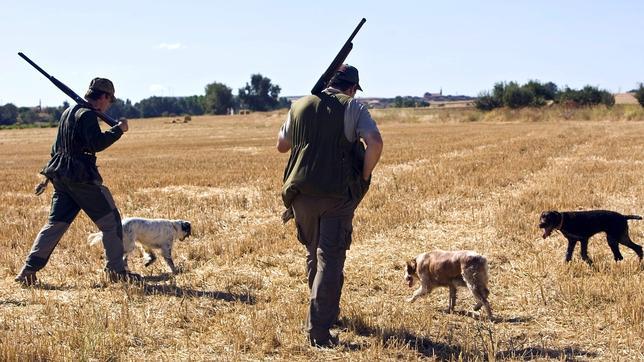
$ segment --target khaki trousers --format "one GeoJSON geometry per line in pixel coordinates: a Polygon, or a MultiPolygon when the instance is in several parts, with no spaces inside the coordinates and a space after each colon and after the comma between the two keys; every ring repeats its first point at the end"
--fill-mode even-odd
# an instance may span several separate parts
{"type": "Polygon", "coordinates": [[[346,198],[335,198],[321,197],[299,194],[292,203],[295,218],[298,239],[307,247],[307,269],[308,285],[310,289],[310,302],[307,320],[307,328],[310,338],[318,340],[324,340],[330,337],[329,330],[338,317],[340,300],[344,279],[343,271],[346,253],[351,244],[352,224],[354,212],[359,200],[352,199],[348,194],[346,198]]]}

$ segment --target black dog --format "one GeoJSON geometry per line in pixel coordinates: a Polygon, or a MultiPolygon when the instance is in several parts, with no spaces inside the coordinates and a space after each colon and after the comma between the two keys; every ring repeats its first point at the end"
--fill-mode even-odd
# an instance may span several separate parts
{"type": "Polygon", "coordinates": [[[589,237],[600,232],[605,232],[607,236],[607,241],[616,261],[623,260],[618,244],[621,244],[634,250],[641,262],[643,255],[642,246],[636,244],[629,238],[627,220],[632,219],[642,220],[642,216],[632,215],[623,215],[616,212],[604,210],[594,210],[592,211],[564,212],[550,211],[545,211],[541,214],[539,227],[544,229],[543,239],[547,238],[553,230],[558,229],[568,240],[568,244],[565,261],[570,262],[577,241],[581,242],[581,249],[580,254],[583,260],[590,264],[593,262],[588,256],[587,249],[589,237]]]}

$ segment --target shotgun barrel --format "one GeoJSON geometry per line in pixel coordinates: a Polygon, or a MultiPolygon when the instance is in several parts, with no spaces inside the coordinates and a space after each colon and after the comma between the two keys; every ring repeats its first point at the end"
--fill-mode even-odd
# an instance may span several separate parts
{"type": "Polygon", "coordinates": [[[367,20],[363,17],[357,26],[343,46],[332,62],[323,74],[318,80],[315,85],[311,90],[311,94],[316,95],[320,93],[326,87],[336,71],[345,61],[353,46],[352,41],[360,29],[367,20]]]}
{"type": "Polygon", "coordinates": [[[119,122],[106,114],[97,110],[90,104],[71,89],[63,83],[54,77],[50,75],[44,70],[29,58],[22,52],[18,52],[18,55],[22,58],[42,74],[64,93],[75,101],[75,102],[84,107],[92,109],[97,115],[101,119],[111,126],[116,126],[119,122]]]}

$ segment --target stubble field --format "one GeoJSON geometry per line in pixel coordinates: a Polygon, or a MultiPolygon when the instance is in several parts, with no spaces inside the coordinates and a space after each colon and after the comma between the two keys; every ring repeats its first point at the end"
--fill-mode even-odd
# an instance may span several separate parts
{"type": "MultiPolygon", "coordinates": [[[[630,249],[620,247],[626,260],[615,264],[603,235],[591,238],[589,252],[595,263],[592,269],[579,260],[577,249],[572,264],[563,263],[566,240],[558,233],[543,241],[537,225],[541,210],[609,209],[628,214],[644,215],[644,118],[641,111],[561,110],[535,122],[534,112],[483,116],[472,110],[375,111],[385,144],[382,160],[375,170],[371,190],[355,214],[353,243],[347,257],[341,306],[340,347],[321,351],[308,347],[303,327],[308,303],[305,269],[305,249],[296,241],[293,222],[282,226],[279,192],[286,156],[275,151],[275,138],[285,112],[218,117],[196,117],[185,123],[163,119],[131,121],[131,131],[99,157],[98,165],[123,217],[134,216],[191,220],[194,236],[174,245],[175,262],[184,272],[170,278],[161,260],[146,269],[138,255],[130,259],[130,268],[147,276],[145,286],[108,285],[102,277],[102,248],[86,245],[87,234],[98,230],[85,215],[78,217],[57,247],[47,267],[39,273],[40,285],[26,289],[13,282],[33,239],[47,218],[52,188],[38,198],[32,194],[38,169],[46,162],[56,129],[0,130],[0,360],[379,360],[424,358],[442,360],[644,360],[644,267],[630,249]],[[430,249],[473,249],[489,257],[491,302],[498,319],[494,324],[468,312],[475,301],[461,288],[455,314],[446,314],[448,290],[440,289],[410,305],[403,300],[413,292],[403,283],[403,261],[430,249]]],[[[644,245],[644,221],[629,221],[632,241],[644,245]]]]}

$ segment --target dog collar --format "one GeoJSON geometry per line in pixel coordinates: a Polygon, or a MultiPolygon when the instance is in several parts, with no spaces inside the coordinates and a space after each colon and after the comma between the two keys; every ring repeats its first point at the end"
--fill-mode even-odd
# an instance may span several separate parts
{"type": "Polygon", "coordinates": [[[556,229],[560,230],[562,228],[563,224],[564,215],[562,213],[561,215],[561,219],[559,224],[557,228],[556,229]]]}

